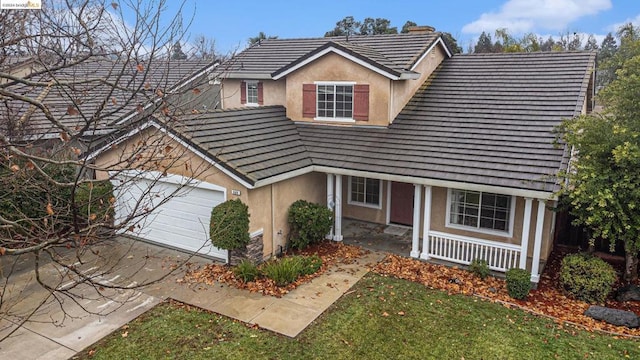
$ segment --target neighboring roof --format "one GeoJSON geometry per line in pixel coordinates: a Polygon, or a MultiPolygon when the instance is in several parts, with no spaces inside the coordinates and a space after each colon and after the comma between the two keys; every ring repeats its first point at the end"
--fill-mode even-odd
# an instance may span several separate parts
{"type": "Polygon", "coordinates": [[[255,77],[270,78],[279,74],[327,48],[339,49],[348,53],[376,68],[380,68],[390,72],[399,74],[409,72],[427,50],[437,42],[441,43],[446,49],[446,45],[440,38],[440,33],[430,33],[413,34],[361,35],[354,35],[347,38],[343,36],[339,37],[296,39],[272,39],[264,40],[244,50],[226,64],[221,67],[230,77],[255,77]]]}
{"type": "MultiPolygon", "coordinates": [[[[48,85],[31,86],[16,84],[7,88],[12,92],[33,99],[38,99],[63,126],[76,131],[90,123],[91,127],[88,131],[97,135],[109,132],[111,124],[138,113],[140,109],[158,98],[157,88],[166,93],[188,80],[198,72],[212,66],[209,61],[195,60],[186,60],[174,61],[160,60],[144,63],[140,67],[134,62],[124,63],[102,58],[88,61],[52,72],[43,71],[28,77],[28,80],[48,85]],[[102,117],[98,124],[90,120],[96,113],[102,117]],[[73,89],[64,85],[66,81],[73,85],[73,89]]],[[[15,117],[10,121],[3,121],[2,124],[20,124],[23,132],[33,138],[46,137],[58,137],[61,130],[48,119],[43,111],[23,101],[18,101],[5,97],[0,99],[7,102],[7,107],[11,110],[5,115],[15,117]]],[[[0,128],[0,131],[7,132],[7,128],[0,128]]]]}
{"type": "Polygon", "coordinates": [[[571,52],[569,53],[491,54],[457,55],[444,61],[426,82],[388,128],[322,126],[310,123],[298,123],[297,127],[315,165],[371,172],[549,192],[557,190],[555,174],[567,163],[564,147],[555,147],[553,128],[563,120],[581,114],[591,72],[594,68],[595,53],[571,52]]]}
{"type": "Polygon", "coordinates": [[[230,172],[252,185],[257,181],[311,166],[311,161],[306,152],[294,123],[286,117],[286,109],[281,106],[266,106],[214,111],[200,114],[180,116],[177,126],[170,126],[169,131],[198,150],[214,162],[222,165],[230,172]]]}

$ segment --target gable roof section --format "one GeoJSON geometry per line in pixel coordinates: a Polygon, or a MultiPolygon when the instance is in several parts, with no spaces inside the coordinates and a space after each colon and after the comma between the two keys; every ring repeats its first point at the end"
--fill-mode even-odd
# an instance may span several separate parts
{"type": "Polygon", "coordinates": [[[261,107],[219,110],[201,114],[181,116],[177,124],[167,128],[168,131],[216,163],[226,168],[227,171],[251,185],[262,179],[269,178],[304,168],[312,165],[294,123],[286,117],[285,107],[280,106],[261,107]]]}
{"type": "MultiPolygon", "coordinates": [[[[53,81],[63,83],[67,81],[74,84],[72,92],[67,86],[29,86],[21,84],[12,85],[10,91],[40,101],[60,124],[70,129],[78,129],[91,124],[85,135],[99,135],[111,132],[113,123],[138,115],[140,105],[146,106],[158,99],[154,90],[159,88],[166,92],[179,87],[194,78],[195,74],[211,67],[210,61],[194,60],[175,61],[155,60],[150,64],[146,64],[144,72],[138,71],[135,62],[125,63],[107,59],[96,59],[61,69],[52,73],[44,72],[28,77],[31,81],[46,82],[53,81]],[[90,117],[99,112],[102,118],[99,124],[91,122],[90,117]],[[69,111],[69,107],[75,107],[77,111],[69,111]]],[[[24,120],[23,129],[31,138],[56,138],[62,130],[50,121],[43,111],[21,101],[8,101],[12,113],[24,120]]],[[[1,127],[0,131],[8,132],[8,129],[1,127]]]]}
{"type": "Polygon", "coordinates": [[[293,71],[329,51],[336,52],[386,73],[398,77],[402,74],[410,77],[414,66],[422,59],[424,54],[436,44],[440,44],[449,52],[439,33],[427,33],[425,34],[396,34],[361,36],[355,35],[348,38],[344,37],[311,38],[303,39],[273,39],[265,40],[243,51],[222,67],[229,77],[237,78],[274,79],[284,76],[288,70],[293,71]]]}
{"type": "Polygon", "coordinates": [[[549,192],[557,190],[555,176],[558,170],[566,164],[566,150],[553,145],[554,137],[553,128],[564,119],[579,115],[582,109],[591,72],[594,68],[595,54],[582,52],[566,53],[496,54],[458,55],[444,61],[387,129],[330,127],[307,123],[297,123],[298,129],[315,165],[386,174],[549,192]]]}

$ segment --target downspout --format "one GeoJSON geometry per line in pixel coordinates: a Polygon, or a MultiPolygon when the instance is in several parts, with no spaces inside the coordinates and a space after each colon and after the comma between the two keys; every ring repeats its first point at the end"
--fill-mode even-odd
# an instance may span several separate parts
{"type": "Polygon", "coordinates": [[[271,190],[271,215],[272,237],[272,256],[277,253],[276,252],[276,243],[275,238],[276,240],[275,219],[275,212],[274,191],[274,184],[270,184],[271,190]]]}

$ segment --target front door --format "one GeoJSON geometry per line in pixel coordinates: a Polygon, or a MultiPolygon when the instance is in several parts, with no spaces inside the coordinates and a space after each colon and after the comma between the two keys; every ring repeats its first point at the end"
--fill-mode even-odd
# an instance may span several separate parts
{"type": "Polygon", "coordinates": [[[407,225],[413,225],[413,212],[414,190],[414,185],[409,183],[393,182],[391,184],[391,198],[390,221],[392,223],[407,225]]]}

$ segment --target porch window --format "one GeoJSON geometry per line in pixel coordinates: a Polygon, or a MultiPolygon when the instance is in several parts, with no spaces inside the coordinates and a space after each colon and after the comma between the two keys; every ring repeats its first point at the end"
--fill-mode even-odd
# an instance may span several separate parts
{"type": "Polygon", "coordinates": [[[505,233],[511,234],[512,229],[513,211],[512,196],[490,193],[464,190],[450,189],[449,195],[448,220],[448,225],[458,226],[468,228],[472,228],[482,231],[505,233]]]}
{"type": "Polygon", "coordinates": [[[349,204],[353,204],[370,207],[381,208],[381,202],[382,192],[381,180],[362,177],[350,177],[349,186],[349,204]]]}

